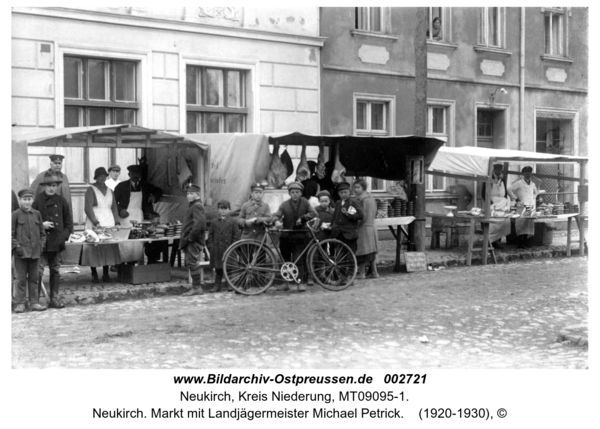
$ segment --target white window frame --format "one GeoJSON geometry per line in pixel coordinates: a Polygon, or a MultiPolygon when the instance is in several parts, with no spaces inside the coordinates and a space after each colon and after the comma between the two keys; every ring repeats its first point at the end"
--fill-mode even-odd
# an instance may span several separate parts
{"type": "MultiPolygon", "coordinates": [[[[245,92],[244,96],[246,103],[246,108],[248,112],[246,118],[246,133],[260,132],[260,122],[259,83],[260,81],[258,73],[260,62],[230,60],[226,61],[209,58],[197,57],[180,55],[180,78],[185,82],[187,66],[205,67],[219,69],[232,69],[239,70],[246,73],[245,88],[245,92]]],[[[187,103],[186,86],[184,82],[180,87],[180,129],[187,133],[187,103]]]]}
{"type": "Polygon", "coordinates": [[[552,7],[550,8],[542,8],[544,31],[544,54],[549,56],[558,57],[568,57],[568,38],[567,40],[569,20],[568,18],[569,14],[568,8],[562,7],[552,7]],[[553,37],[553,33],[552,29],[553,23],[553,15],[559,15],[559,34],[558,36],[559,40],[557,45],[553,37]],[[549,34],[550,41],[549,52],[546,44],[546,30],[545,21],[547,16],[549,16],[549,21],[550,25],[549,34]]]}
{"type": "Polygon", "coordinates": [[[355,29],[359,31],[371,32],[376,33],[389,33],[391,28],[390,7],[380,7],[380,14],[381,30],[374,30],[370,28],[370,17],[373,12],[372,7],[355,7],[355,13],[357,14],[356,18],[356,22],[355,29]],[[366,19],[366,23],[361,22],[363,21],[361,10],[366,11],[367,18],[366,19]]]}
{"type": "MultiPolygon", "coordinates": [[[[358,136],[394,136],[396,128],[395,120],[396,114],[396,97],[389,95],[370,94],[360,93],[353,93],[353,135],[358,136]],[[371,103],[383,103],[385,112],[384,117],[386,131],[379,130],[361,129],[357,129],[357,103],[364,102],[368,103],[367,123],[370,124],[370,107],[371,103]]],[[[370,177],[366,177],[369,192],[380,193],[386,193],[388,185],[386,180],[383,181],[383,189],[372,190],[372,182],[370,177]]]]}
{"type": "Polygon", "coordinates": [[[498,45],[491,44],[489,40],[489,7],[482,7],[480,10],[480,18],[479,16],[480,23],[478,31],[480,32],[479,37],[479,45],[491,48],[503,49],[506,45],[506,7],[496,7],[498,10],[497,18],[498,38],[498,45]]]}
{"type": "MultiPolygon", "coordinates": [[[[455,109],[456,103],[454,100],[432,99],[427,99],[427,112],[428,116],[426,137],[431,137],[438,138],[446,142],[445,147],[452,147],[456,144],[454,143],[455,119],[455,109]],[[444,108],[444,133],[433,133],[433,108],[437,108],[444,108]]],[[[433,175],[426,175],[426,193],[439,193],[446,192],[450,184],[448,178],[442,176],[443,182],[443,189],[433,189],[433,175]]]]}
{"type": "Polygon", "coordinates": [[[441,40],[435,40],[432,35],[433,25],[433,11],[434,7],[428,7],[428,31],[429,35],[426,40],[429,42],[438,43],[451,42],[450,32],[451,34],[451,7],[441,7],[441,26],[442,36],[441,40]]]}

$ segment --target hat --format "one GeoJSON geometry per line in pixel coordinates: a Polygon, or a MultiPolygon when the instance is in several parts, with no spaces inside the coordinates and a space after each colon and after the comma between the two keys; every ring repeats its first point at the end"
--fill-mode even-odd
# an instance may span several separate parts
{"type": "Polygon", "coordinates": [[[59,154],[54,154],[49,156],[50,160],[54,162],[58,161],[62,162],[62,161],[64,158],[64,156],[59,154]]]}
{"type": "Polygon", "coordinates": [[[293,182],[288,185],[288,192],[294,189],[299,189],[297,190],[303,191],[304,190],[304,186],[299,182],[293,182]]]}
{"type": "Polygon", "coordinates": [[[186,193],[194,192],[195,193],[200,193],[201,191],[200,187],[197,185],[193,184],[189,184],[186,188],[186,193]]]}
{"type": "Polygon", "coordinates": [[[251,185],[251,191],[260,190],[264,191],[264,186],[259,183],[255,183],[251,185]]]}
{"type": "Polygon", "coordinates": [[[331,195],[330,194],[327,190],[323,190],[316,194],[316,198],[319,199],[324,196],[325,196],[331,199],[331,195]]]}
{"type": "Polygon", "coordinates": [[[115,170],[120,171],[121,169],[122,168],[118,165],[116,164],[109,167],[108,172],[113,171],[111,170],[115,170]]]}
{"type": "Polygon", "coordinates": [[[44,176],[44,180],[40,183],[43,185],[47,185],[55,183],[57,184],[61,184],[63,182],[62,181],[58,176],[54,175],[45,174],[44,176]]]}
{"type": "Polygon", "coordinates": [[[521,171],[523,173],[529,172],[530,174],[533,170],[532,167],[528,166],[524,167],[523,167],[521,171]]]}
{"type": "Polygon", "coordinates": [[[142,169],[140,165],[135,164],[127,167],[128,171],[131,172],[137,172],[141,173],[142,169]]]}
{"type": "Polygon", "coordinates": [[[339,191],[347,189],[350,189],[350,184],[346,182],[340,182],[337,186],[336,190],[339,192],[339,191]]]}
{"type": "Polygon", "coordinates": [[[217,204],[217,208],[225,208],[229,209],[231,208],[230,203],[229,201],[222,199],[224,200],[220,200],[217,204]]]}
{"type": "Polygon", "coordinates": [[[103,175],[108,176],[108,174],[105,168],[104,167],[100,167],[96,169],[94,173],[94,180],[95,180],[99,177],[97,176],[103,175]]]}
{"type": "Polygon", "coordinates": [[[493,164],[493,169],[503,169],[504,167],[505,166],[501,163],[495,163],[497,164],[493,164]]]}
{"type": "Polygon", "coordinates": [[[23,188],[25,189],[21,189],[18,193],[18,197],[21,198],[27,196],[29,196],[34,197],[35,195],[34,190],[30,188],[23,188]]]}

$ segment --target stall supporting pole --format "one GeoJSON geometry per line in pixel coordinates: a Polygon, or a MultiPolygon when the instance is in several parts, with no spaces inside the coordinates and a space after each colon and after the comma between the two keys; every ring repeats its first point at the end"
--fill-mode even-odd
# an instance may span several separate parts
{"type": "MultiPolygon", "coordinates": [[[[579,229],[579,235],[580,255],[583,256],[585,252],[585,235],[584,220],[586,216],[587,212],[587,200],[583,201],[579,201],[579,210],[580,208],[579,222],[577,222],[579,229]]],[[[587,162],[583,161],[580,165],[580,172],[581,184],[583,184],[586,176],[587,162]]]]}

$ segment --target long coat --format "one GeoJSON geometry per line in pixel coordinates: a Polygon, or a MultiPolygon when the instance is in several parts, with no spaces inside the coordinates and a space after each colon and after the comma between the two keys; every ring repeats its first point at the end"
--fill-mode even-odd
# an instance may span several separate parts
{"type": "Polygon", "coordinates": [[[36,178],[31,185],[31,187],[34,191],[36,195],[43,193],[44,187],[41,183],[43,182],[46,175],[58,176],[62,181],[57,190],[57,194],[63,197],[67,202],[72,211],[72,201],[69,184],[69,180],[66,174],[62,173],[57,173],[50,169],[40,173],[36,178]]]}
{"type": "Polygon", "coordinates": [[[69,239],[70,235],[73,231],[73,221],[70,208],[65,198],[57,194],[50,196],[44,192],[36,195],[32,208],[40,212],[43,222],[47,221],[54,222],[54,228],[46,230],[47,238],[45,252],[56,252],[65,250],[65,242],[69,239]]]}
{"type": "Polygon", "coordinates": [[[377,203],[370,193],[365,192],[356,198],[362,202],[364,216],[359,225],[358,232],[357,250],[356,255],[368,255],[374,253],[378,253],[378,247],[377,232],[375,228],[375,219],[377,212],[377,203]]]}
{"type": "MultiPolygon", "coordinates": [[[[163,190],[147,182],[140,182],[139,181],[142,193],[142,210],[145,215],[153,212],[153,204],[149,200],[150,196],[153,195],[156,203],[163,195],[163,190]]],[[[120,210],[127,210],[130,201],[131,191],[131,180],[127,180],[119,183],[115,188],[114,195],[117,205],[117,209],[120,214],[120,210]]]]}
{"type": "Polygon", "coordinates": [[[341,235],[348,240],[353,240],[358,238],[358,233],[359,221],[363,219],[364,213],[361,203],[353,198],[350,198],[345,201],[337,200],[333,216],[332,233],[332,238],[336,238],[341,235]],[[354,207],[356,214],[350,214],[347,212],[350,207],[354,207]]]}
{"type": "Polygon", "coordinates": [[[19,208],[12,213],[12,220],[11,224],[12,236],[12,250],[15,251],[15,257],[23,259],[26,258],[37,259],[40,257],[46,242],[46,235],[41,215],[37,210],[31,210],[27,212],[19,208]]]}
{"type": "Polygon", "coordinates": [[[239,240],[241,235],[241,231],[237,224],[236,220],[231,217],[227,216],[224,220],[219,217],[213,219],[209,228],[207,246],[210,252],[210,261],[214,268],[219,269],[223,269],[223,255],[230,245],[239,240]]]}
{"type": "Polygon", "coordinates": [[[205,210],[200,199],[190,202],[188,208],[185,214],[182,229],[179,248],[183,250],[188,243],[195,242],[201,245],[205,245],[205,233],[206,229],[205,214],[205,210]]]}

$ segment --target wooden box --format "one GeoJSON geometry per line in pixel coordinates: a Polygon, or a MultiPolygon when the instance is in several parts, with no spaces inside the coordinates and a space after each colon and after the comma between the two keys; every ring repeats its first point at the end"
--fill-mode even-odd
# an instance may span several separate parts
{"type": "Polygon", "coordinates": [[[171,267],[169,263],[156,263],[158,264],[142,265],[138,265],[134,266],[125,264],[120,267],[121,277],[121,282],[137,285],[137,284],[166,282],[171,280],[171,267]]]}

